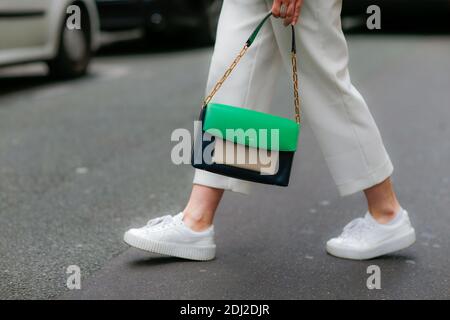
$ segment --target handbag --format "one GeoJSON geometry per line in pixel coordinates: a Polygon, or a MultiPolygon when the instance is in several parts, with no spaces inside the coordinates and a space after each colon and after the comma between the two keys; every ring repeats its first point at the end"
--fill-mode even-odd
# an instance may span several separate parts
{"type": "Polygon", "coordinates": [[[291,54],[295,120],[253,110],[211,102],[214,96],[253,43],[259,31],[273,13],[268,13],[258,25],[246,42],[244,46],[230,66],[205,99],[199,116],[200,126],[196,126],[191,157],[191,163],[194,168],[242,180],[266,184],[282,186],[288,186],[294,154],[297,148],[297,144],[300,132],[301,122],[300,106],[298,90],[297,61],[296,53],[295,32],[294,27],[291,26],[292,39],[291,54]]]}

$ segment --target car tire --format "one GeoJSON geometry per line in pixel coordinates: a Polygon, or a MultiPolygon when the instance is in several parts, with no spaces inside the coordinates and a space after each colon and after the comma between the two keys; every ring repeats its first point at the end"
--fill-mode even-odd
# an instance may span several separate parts
{"type": "Polygon", "coordinates": [[[80,29],[71,30],[66,26],[67,16],[60,30],[59,45],[57,55],[54,59],[48,62],[49,71],[49,75],[54,78],[75,78],[86,74],[91,58],[91,50],[90,46],[91,32],[90,23],[87,12],[85,10],[82,14],[82,21],[80,29]]]}
{"type": "Polygon", "coordinates": [[[222,8],[223,0],[204,0],[203,13],[203,19],[204,23],[201,25],[201,29],[199,33],[199,39],[201,43],[208,44],[213,44],[216,39],[216,34],[221,8],[222,8]]]}

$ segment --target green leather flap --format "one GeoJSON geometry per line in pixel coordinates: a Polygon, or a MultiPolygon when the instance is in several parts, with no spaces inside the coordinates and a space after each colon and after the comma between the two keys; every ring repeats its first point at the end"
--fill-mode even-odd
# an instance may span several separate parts
{"type": "Polygon", "coordinates": [[[293,120],[261,112],[215,103],[211,103],[206,106],[206,113],[203,125],[203,129],[210,134],[239,144],[243,144],[252,147],[278,151],[295,151],[297,147],[297,143],[300,130],[300,125],[293,120]]]}

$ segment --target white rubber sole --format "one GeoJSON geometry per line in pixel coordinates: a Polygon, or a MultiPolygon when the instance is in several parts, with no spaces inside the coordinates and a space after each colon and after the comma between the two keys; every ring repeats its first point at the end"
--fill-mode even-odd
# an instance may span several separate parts
{"type": "Polygon", "coordinates": [[[371,259],[391,253],[404,249],[412,245],[416,240],[415,230],[412,228],[406,232],[393,238],[386,240],[375,247],[369,250],[364,251],[360,251],[352,250],[347,248],[337,247],[327,245],[327,252],[332,255],[340,258],[356,260],[366,260],[371,259]]]}
{"type": "Polygon", "coordinates": [[[198,261],[206,261],[211,260],[215,258],[216,246],[205,246],[183,245],[171,243],[165,243],[157,242],[147,239],[142,238],[128,232],[126,232],[124,236],[124,242],[133,247],[142,250],[149,252],[170,256],[186,259],[198,261]]]}

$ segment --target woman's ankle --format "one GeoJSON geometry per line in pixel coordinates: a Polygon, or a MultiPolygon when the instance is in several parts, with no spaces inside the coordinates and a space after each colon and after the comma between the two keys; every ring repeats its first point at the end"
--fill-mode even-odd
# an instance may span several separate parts
{"type": "Polygon", "coordinates": [[[365,190],[364,191],[367,200],[368,206],[368,210],[375,220],[382,224],[390,222],[396,215],[402,209],[397,199],[393,186],[392,182],[390,177],[384,181],[365,190]]]}
{"type": "Polygon", "coordinates": [[[184,210],[183,209],[184,214],[183,221],[188,227],[195,231],[201,231],[207,229],[212,225],[215,213],[225,190],[208,187],[201,185],[194,185],[192,191],[190,198],[184,210]]]}
{"type": "Polygon", "coordinates": [[[369,210],[369,212],[376,221],[382,224],[384,224],[388,223],[393,220],[396,216],[402,209],[399,203],[397,202],[390,205],[385,206],[379,207],[381,206],[374,207],[369,206],[368,212],[369,210]]]}
{"type": "Polygon", "coordinates": [[[195,213],[186,210],[182,212],[184,213],[183,217],[183,221],[187,227],[188,227],[194,231],[199,232],[208,229],[212,224],[212,220],[209,216],[213,216],[214,213],[205,214],[199,213],[195,213]]]}

